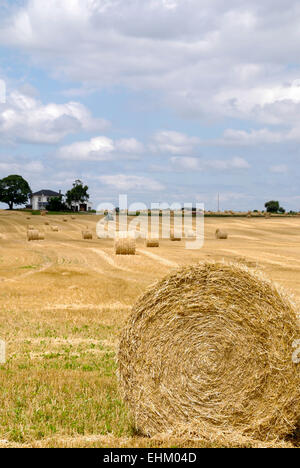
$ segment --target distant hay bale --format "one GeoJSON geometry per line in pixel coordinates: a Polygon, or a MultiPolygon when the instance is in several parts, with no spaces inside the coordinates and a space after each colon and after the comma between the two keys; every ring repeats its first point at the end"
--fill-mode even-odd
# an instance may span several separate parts
{"type": "Polygon", "coordinates": [[[64,218],[63,221],[64,222],[68,222],[68,218],[64,218]]]}
{"type": "Polygon", "coordinates": [[[47,221],[46,220],[45,225],[49,226],[51,224],[49,223],[51,222],[47,221]]]}
{"type": "Polygon", "coordinates": [[[152,436],[162,433],[184,434],[190,437],[212,440],[222,437],[232,440],[243,437],[248,439],[273,440],[284,437],[295,429],[300,413],[300,368],[292,361],[293,343],[300,335],[300,328],[295,305],[282,290],[256,272],[237,264],[207,262],[183,268],[152,286],[138,301],[122,334],[118,355],[118,374],[122,394],[134,418],[136,428],[145,435],[152,436]]]}
{"type": "Polygon", "coordinates": [[[76,220],[76,217],[74,216],[71,217],[72,220],[76,220]]]}
{"type": "Polygon", "coordinates": [[[91,231],[87,230],[86,231],[82,231],[82,238],[85,240],[91,240],[93,239],[93,235],[91,231]]]}
{"type": "Polygon", "coordinates": [[[182,240],[181,237],[182,237],[180,232],[174,231],[174,229],[171,229],[170,234],[170,240],[174,242],[180,241],[182,240]]]}
{"type": "Polygon", "coordinates": [[[149,248],[158,248],[160,244],[159,241],[159,239],[151,238],[147,238],[146,241],[146,247],[149,248]]]}
{"type": "Polygon", "coordinates": [[[27,233],[27,237],[28,241],[32,241],[39,240],[40,234],[38,230],[36,229],[29,229],[27,233]]]}
{"type": "Polygon", "coordinates": [[[228,233],[224,231],[222,231],[219,229],[217,229],[215,235],[216,239],[228,239],[228,233]]]}
{"type": "Polygon", "coordinates": [[[32,225],[28,225],[28,229],[27,227],[28,231],[30,230],[34,230],[36,228],[32,225]]]}
{"type": "Polygon", "coordinates": [[[267,212],[265,213],[264,214],[265,218],[270,218],[271,217],[271,213],[267,212]]]}
{"type": "Polygon", "coordinates": [[[252,217],[252,213],[250,210],[247,214],[247,218],[251,218],[252,217]]]}
{"type": "Polygon", "coordinates": [[[47,211],[41,211],[41,216],[45,216],[49,213],[47,211]]]}
{"type": "Polygon", "coordinates": [[[52,224],[51,229],[53,232],[58,232],[59,230],[58,226],[54,225],[53,226],[52,224]]]}
{"type": "Polygon", "coordinates": [[[25,219],[30,220],[31,220],[31,217],[29,216],[25,219]]]}
{"type": "Polygon", "coordinates": [[[40,232],[39,231],[39,236],[38,240],[45,240],[45,234],[40,232]]]}
{"type": "Polygon", "coordinates": [[[116,255],[135,255],[136,251],[136,241],[134,237],[128,232],[124,231],[126,232],[118,232],[115,239],[115,244],[114,246],[116,255]],[[127,237],[124,235],[127,234],[127,237]]]}

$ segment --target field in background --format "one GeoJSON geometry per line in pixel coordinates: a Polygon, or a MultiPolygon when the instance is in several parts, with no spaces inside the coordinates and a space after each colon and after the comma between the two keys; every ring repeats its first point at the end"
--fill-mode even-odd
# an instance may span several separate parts
{"type": "Polygon", "coordinates": [[[180,446],[201,446],[200,442],[143,439],[137,436],[118,393],[115,358],[119,335],[135,300],[154,281],[164,276],[178,266],[207,259],[236,261],[262,270],[272,279],[289,289],[300,299],[300,218],[244,218],[209,218],[205,220],[205,245],[200,251],[186,250],[184,241],[178,243],[162,240],[160,249],[146,249],[143,240],[138,241],[137,255],[133,257],[115,257],[113,247],[113,240],[96,240],[96,223],[100,218],[94,215],[79,216],[64,223],[62,216],[32,216],[29,222],[25,213],[2,211],[0,215],[0,336],[7,344],[7,363],[0,368],[0,446],[24,446],[89,447],[180,446]],[[41,242],[26,242],[27,224],[38,227],[45,232],[46,240],[41,242]],[[82,241],[81,232],[87,225],[94,233],[94,241],[82,241]],[[216,227],[228,231],[230,238],[225,241],[214,239],[216,227]],[[59,233],[53,232],[44,223],[48,221],[59,226],[59,233]]]}

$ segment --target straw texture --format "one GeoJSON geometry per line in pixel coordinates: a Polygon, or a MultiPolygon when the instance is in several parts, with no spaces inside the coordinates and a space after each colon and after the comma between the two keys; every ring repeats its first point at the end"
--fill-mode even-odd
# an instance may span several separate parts
{"type": "Polygon", "coordinates": [[[148,238],[146,241],[146,247],[151,248],[158,248],[160,244],[159,241],[159,239],[152,238],[148,238]]]}
{"type": "Polygon", "coordinates": [[[215,235],[216,239],[228,239],[228,233],[224,231],[222,231],[219,229],[217,229],[215,235]]]}
{"type": "Polygon", "coordinates": [[[27,237],[28,241],[40,240],[40,234],[38,230],[36,229],[31,229],[27,231],[27,237]]]}
{"type": "Polygon", "coordinates": [[[86,231],[82,231],[82,238],[85,240],[91,240],[93,239],[93,235],[91,231],[87,230],[86,231]]]}
{"type": "Polygon", "coordinates": [[[122,233],[120,238],[119,236],[116,237],[114,246],[116,255],[135,255],[136,251],[136,243],[135,239],[130,236],[126,238],[125,238],[122,233]]]}
{"type": "Polygon", "coordinates": [[[300,368],[292,362],[293,342],[299,337],[300,329],[295,305],[282,290],[259,274],[241,265],[209,262],[186,267],[154,285],[138,300],[121,338],[118,355],[118,371],[121,390],[134,418],[137,429],[146,435],[153,436],[159,433],[186,434],[190,437],[214,439],[226,436],[232,439],[245,438],[263,440],[274,440],[285,436],[294,429],[300,414],[300,368]]]}

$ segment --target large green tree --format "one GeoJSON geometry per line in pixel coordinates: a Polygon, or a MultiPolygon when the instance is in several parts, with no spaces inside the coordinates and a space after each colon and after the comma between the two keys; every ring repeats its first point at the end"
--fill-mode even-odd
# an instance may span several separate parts
{"type": "Polygon", "coordinates": [[[266,203],[265,202],[265,207],[269,213],[276,213],[281,212],[279,213],[284,213],[285,211],[280,205],[279,201],[276,201],[272,200],[266,203]]]}
{"type": "Polygon", "coordinates": [[[51,212],[57,212],[66,210],[67,208],[62,199],[62,197],[61,195],[56,197],[51,197],[47,206],[47,210],[51,212]]]}
{"type": "Polygon", "coordinates": [[[32,192],[30,187],[28,183],[22,176],[18,175],[11,175],[1,180],[0,181],[0,202],[8,204],[11,211],[14,207],[14,205],[23,205],[27,203],[30,196],[32,192]]]}
{"type": "Polygon", "coordinates": [[[89,196],[88,191],[89,189],[87,185],[84,186],[82,181],[80,180],[76,180],[73,185],[73,188],[66,193],[66,200],[67,204],[71,207],[73,203],[83,203],[88,201],[89,200],[89,196]]]}

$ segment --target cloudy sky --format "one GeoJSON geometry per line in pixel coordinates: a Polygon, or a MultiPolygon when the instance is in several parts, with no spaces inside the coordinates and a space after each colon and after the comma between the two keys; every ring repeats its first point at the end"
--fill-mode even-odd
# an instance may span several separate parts
{"type": "Polygon", "coordinates": [[[298,188],[300,172],[300,66],[300,3],[295,0],[113,0],[0,0],[0,76],[7,88],[6,103],[0,103],[0,178],[12,173],[22,174],[30,182],[32,189],[68,189],[76,178],[82,178],[89,186],[94,207],[102,201],[116,202],[119,193],[127,193],[131,202],[204,202],[208,209],[216,209],[217,192],[221,193],[221,209],[262,209],[265,201],[278,198],[286,208],[300,210],[300,194],[298,188]]]}

